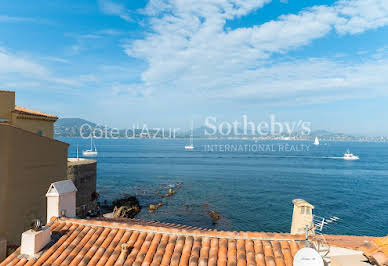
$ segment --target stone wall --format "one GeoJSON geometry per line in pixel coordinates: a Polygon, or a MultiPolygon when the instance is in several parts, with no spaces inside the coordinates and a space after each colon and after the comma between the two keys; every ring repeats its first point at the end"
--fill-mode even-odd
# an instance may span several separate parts
{"type": "Polygon", "coordinates": [[[92,210],[96,207],[96,188],[97,166],[97,162],[94,160],[81,159],[69,158],[68,161],[67,174],[67,178],[73,181],[77,189],[76,197],[77,215],[83,216],[82,212],[92,210]]]}

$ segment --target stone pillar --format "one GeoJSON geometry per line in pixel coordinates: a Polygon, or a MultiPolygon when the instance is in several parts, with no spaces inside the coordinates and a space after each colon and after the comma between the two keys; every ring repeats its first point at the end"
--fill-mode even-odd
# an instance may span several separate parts
{"type": "Polygon", "coordinates": [[[83,209],[87,211],[95,209],[97,196],[96,192],[97,166],[97,161],[93,160],[78,158],[68,158],[67,179],[72,180],[77,189],[76,201],[77,213],[83,209]]]}
{"type": "Polygon", "coordinates": [[[312,227],[313,223],[313,216],[312,211],[315,207],[303,199],[295,199],[292,201],[294,205],[293,212],[291,229],[291,233],[292,235],[303,234],[305,233],[306,226],[312,227]]]}

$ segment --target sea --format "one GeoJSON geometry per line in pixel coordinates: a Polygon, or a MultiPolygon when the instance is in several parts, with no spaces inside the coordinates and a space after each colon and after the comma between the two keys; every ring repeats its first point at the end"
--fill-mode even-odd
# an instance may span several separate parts
{"type": "MultiPolygon", "coordinates": [[[[315,206],[314,215],[325,218],[340,217],[338,221],[330,223],[323,229],[323,233],[380,236],[388,235],[388,143],[366,142],[345,142],[321,141],[319,147],[308,141],[282,141],[199,139],[194,139],[195,150],[190,151],[183,149],[189,140],[185,139],[99,139],[94,142],[98,150],[97,165],[97,190],[100,195],[99,201],[103,203],[134,194],[139,199],[142,209],[136,218],[221,230],[242,231],[290,232],[293,207],[292,199],[302,198],[315,206]],[[341,158],[347,149],[359,156],[360,160],[348,161],[341,158]],[[163,203],[162,207],[152,213],[148,211],[149,204],[163,203]],[[208,215],[211,210],[219,214],[219,220],[215,221],[208,215]],[[176,193],[170,197],[165,197],[171,187],[176,193]]],[[[77,144],[80,151],[90,148],[90,140],[78,138],[61,138],[69,144],[69,157],[76,157],[77,144]]]]}

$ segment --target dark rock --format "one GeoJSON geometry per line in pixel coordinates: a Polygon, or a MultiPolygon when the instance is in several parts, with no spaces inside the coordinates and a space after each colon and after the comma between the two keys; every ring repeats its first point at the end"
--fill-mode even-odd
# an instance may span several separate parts
{"type": "Polygon", "coordinates": [[[140,207],[138,199],[134,196],[129,196],[124,198],[116,200],[112,202],[112,206],[116,207],[127,206],[138,206],[140,207]]]}
{"type": "Polygon", "coordinates": [[[213,211],[209,211],[208,213],[211,218],[216,221],[219,220],[220,216],[217,212],[213,211]]]}
{"type": "Polygon", "coordinates": [[[125,198],[116,200],[112,202],[113,212],[113,216],[116,218],[120,217],[127,218],[133,218],[139,213],[141,208],[138,199],[134,196],[130,196],[125,198]]]}
{"type": "Polygon", "coordinates": [[[122,206],[120,207],[115,207],[113,213],[113,217],[116,218],[133,218],[139,213],[140,209],[138,206],[122,206]]]}
{"type": "Polygon", "coordinates": [[[156,204],[150,204],[149,207],[149,213],[152,213],[162,206],[164,205],[162,204],[164,203],[160,202],[159,203],[155,205],[156,204]]]}

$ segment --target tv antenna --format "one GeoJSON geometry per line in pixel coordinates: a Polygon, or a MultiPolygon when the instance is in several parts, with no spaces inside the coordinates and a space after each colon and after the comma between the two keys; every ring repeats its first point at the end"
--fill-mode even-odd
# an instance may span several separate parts
{"type": "Polygon", "coordinates": [[[309,240],[309,235],[311,234],[310,238],[312,246],[315,248],[322,257],[326,257],[330,251],[330,247],[325,238],[322,232],[324,230],[328,228],[334,223],[339,221],[340,219],[339,217],[333,216],[327,218],[315,215],[313,215],[313,220],[310,226],[306,226],[306,247],[310,247],[309,240]]]}

